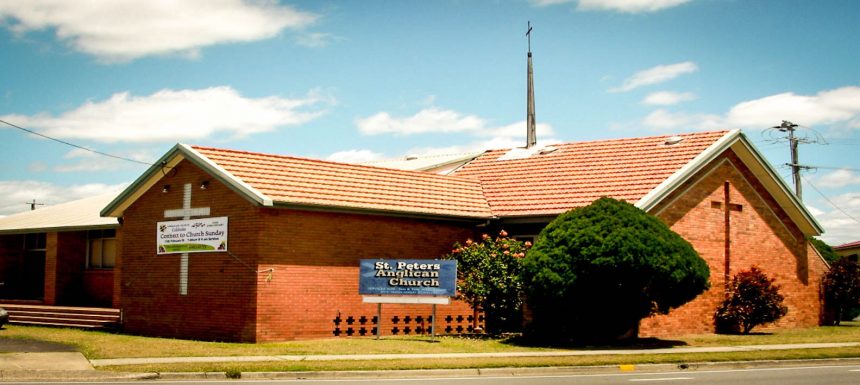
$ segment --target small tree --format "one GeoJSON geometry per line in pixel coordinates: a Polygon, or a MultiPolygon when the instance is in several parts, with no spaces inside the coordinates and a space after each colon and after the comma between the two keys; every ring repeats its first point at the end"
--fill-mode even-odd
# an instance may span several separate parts
{"type": "Polygon", "coordinates": [[[691,245],[657,218],[628,203],[609,198],[600,198],[587,207],[575,209],[559,216],[543,230],[524,261],[523,269],[528,305],[533,317],[526,331],[527,335],[536,339],[587,341],[604,341],[637,336],[639,320],[654,314],[663,314],[691,300],[708,288],[709,267],[691,245]]]}
{"type": "Polygon", "coordinates": [[[839,325],[845,312],[860,306],[860,264],[856,261],[846,258],[841,258],[831,264],[831,270],[825,274],[823,281],[826,305],[835,311],[835,325],[839,325]]]}
{"type": "Polygon", "coordinates": [[[507,237],[507,233],[503,229],[495,239],[485,233],[479,243],[468,239],[464,245],[455,243],[451,254],[444,258],[457,260],[458,290],[458,297],[464,300],[475,308],[484,311],[486,329],[488,333],[494,334],[506,331],[517,331],[521,329],[522,321],[522,284],[520,276],[521,261],[530,245],[507,237]]]}
{"type": "Polygon", "coordinates": [[[753,266],[749,270],[740,272],[735,275],[727,289],[726,298],[718,308],[714,316],[717,332],[722,333],[736,333],[749,334],[754,327],[776,321],[785,315],[788,310],[783,304],[784,297],[779,292],[779,286],[774,284],[774,279],[769,278],[757,267],[753,266]]]}
{"type": "Polygon", "coordinates": [[[823,241],[811,236],[807,238],[826,261],[831,264],[837,261],[840,257],[835,251],[832,247],[823,241]]]}

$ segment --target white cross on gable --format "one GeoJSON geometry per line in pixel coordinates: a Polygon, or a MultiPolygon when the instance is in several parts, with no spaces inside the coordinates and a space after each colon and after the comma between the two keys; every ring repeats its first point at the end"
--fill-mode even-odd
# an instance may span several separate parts
{"type": "MultiPolygon", "coordinates": [[[[186,183],[183,187],[183,207],[180,209],[170,209],[164,211],[164,218],[181,218],[185,220],[191,219],[192,216],[206,216],[210,215],[210,207],[194,208],[191,207],[192,184],[186,183]]],[[[180,257],[180,262],[179,295],[187,295],[188,287],[188,263],[189,257],[188,253],[182,253],[180,257]]]]}

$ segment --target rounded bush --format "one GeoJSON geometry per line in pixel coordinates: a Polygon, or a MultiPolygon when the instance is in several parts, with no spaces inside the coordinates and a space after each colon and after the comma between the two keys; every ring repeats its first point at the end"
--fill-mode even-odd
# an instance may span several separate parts
{"type": "Polygon", "coordinates": [[[527,304],[532,313],[532,320],[526,331],[527,335],[540,339],[589,341],[596,340],[609,340],[635,336],[641,319],[657,313],[663,314],[691,300],[708,288],[709,267],[690,244],[658,219],[628,203],[610,198],[600,198],[588,206],[567,212],[549,224],[540,234],[534,246],[528,253],[523,264],[523,276],[527,304]]]}

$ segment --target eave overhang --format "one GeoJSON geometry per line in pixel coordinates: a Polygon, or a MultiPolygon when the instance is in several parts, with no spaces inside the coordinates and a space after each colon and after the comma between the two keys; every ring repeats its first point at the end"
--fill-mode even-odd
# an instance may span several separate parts
{"type": "Polygon", "coordinates": [[[175,167],[183,160],[187,160],[203,170],[238,193],[245,198],[262,206],[273,206],[273,201],[269,198],[187,145],[181,143],[176,145],[156,162],[103,209],[99,214],[103,217],[121,217],[126,209],[146,192],[164,178],[175,167]]]}
{"type": "Polygon", "coordinates": [[[729,132],[718,140],[634,204],[648,213],[666,198],[719,157],[729,150],[733,151],[744,164],[755,175],[766,190],[772,196],[804,234],[811,236],[820,235],[825,231],[780,177],[773,167],[751,143],[741,131],[736,129],[729,132]]]}

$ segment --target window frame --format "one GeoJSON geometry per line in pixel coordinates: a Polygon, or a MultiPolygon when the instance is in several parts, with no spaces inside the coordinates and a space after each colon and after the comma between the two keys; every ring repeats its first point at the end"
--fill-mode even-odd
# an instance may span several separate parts
{"type": "Polygon", "coordinates": [[[116,267],[117,249],[117,244],[116,229],[101,229],[97,230],[88,230],[86,238],[86,269],[93,270],[111,270],[116,267]],[[113,241],[113,263],[109,264],[109,265],[105,263],[105,240],[109,241],[113,241]],[[100,264],[93,264],[93,241],[99,241],[100,258],[100,264]]]}

